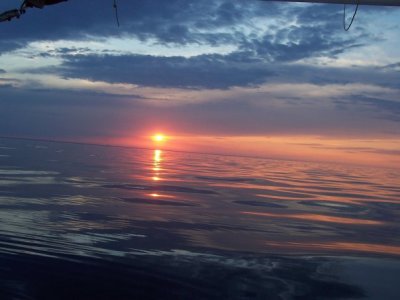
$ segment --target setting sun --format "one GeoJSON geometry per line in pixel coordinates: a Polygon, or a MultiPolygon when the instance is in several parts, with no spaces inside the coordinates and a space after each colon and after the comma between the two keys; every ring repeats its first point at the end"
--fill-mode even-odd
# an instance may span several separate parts
{"type": "Polygon", "coordinates": [[[162,142],[166,140],[166,136],[162,134],[157,134],[153,136],[152,135],[152,140],[156,142],[162,142]]]}

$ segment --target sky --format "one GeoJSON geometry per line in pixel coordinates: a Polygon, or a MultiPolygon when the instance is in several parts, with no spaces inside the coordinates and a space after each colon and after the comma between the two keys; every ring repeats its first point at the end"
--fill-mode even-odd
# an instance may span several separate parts
{"type": "MultiPolygon", "coordinates": [[[[44,9],[30,9],[18,20],[0,23],[0,136],[45,139],[141,147],[161,147],[168,149],[298,160],[337,162],[400,168],[400,41],[399,30],[400,8],[362,6],[350,31],[343,31],[343,5],[286,3],[250,0],[118,0],[121,27],[117,27],[111,0],[71,0],[44,9]],[[149,137],[158,131],[169,136],[162,144],[155,145],[149,137]]],[[[18,7],[21,1],[5,0],[0,5],[1,11],[18,7]]],[[[348,6],[349,19],[355,6],[348,6]]]]}

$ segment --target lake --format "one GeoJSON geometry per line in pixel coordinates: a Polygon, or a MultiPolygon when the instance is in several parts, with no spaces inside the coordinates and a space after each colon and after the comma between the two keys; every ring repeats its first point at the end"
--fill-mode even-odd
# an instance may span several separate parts
{"type": "Polygon", "coordinates": [[[149,150],[1,138],[0,143],[0,299],[8,300],[15,299],[216,299],[400,299],[400,172],[395,170],[332,164],[275,160],[167,151],[160,149],[149,150]]]}

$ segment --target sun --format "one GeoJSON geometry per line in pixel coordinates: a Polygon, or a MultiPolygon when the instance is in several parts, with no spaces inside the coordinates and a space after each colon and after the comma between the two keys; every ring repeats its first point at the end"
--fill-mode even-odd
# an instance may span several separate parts
{"type": "Polygon", "coordinates": [[[162,134],[156,134],[152,136],[152,140],[156,142],[164,142],[166,140],[166,136],[162,134]]]}

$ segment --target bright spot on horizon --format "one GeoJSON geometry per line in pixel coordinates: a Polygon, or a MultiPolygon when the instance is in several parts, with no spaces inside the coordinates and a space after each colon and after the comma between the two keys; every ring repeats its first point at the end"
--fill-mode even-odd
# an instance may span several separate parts
{"type": "Polygon", "coordinates": [[[157,134],[153,136],[152,137],[153,141],[158,142],[162,142],[166,140],[166,136],[162,134],[157,134]]]}
{"type": "Polygon", "coordinates": [[[176,198],[176,197],[172,195],[160,194],[156,192],[148,194],[150,196],[154,198],[176,198]]]}

